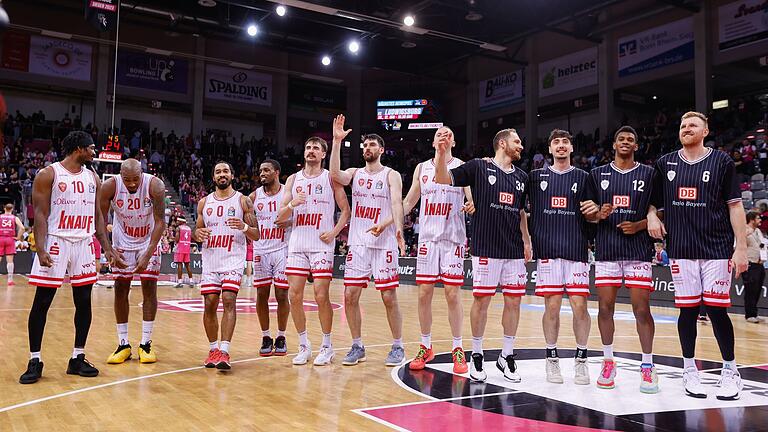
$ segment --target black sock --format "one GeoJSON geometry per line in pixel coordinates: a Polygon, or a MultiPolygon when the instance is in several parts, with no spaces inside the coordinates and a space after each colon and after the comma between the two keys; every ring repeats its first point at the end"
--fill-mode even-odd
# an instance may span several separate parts
{"type": "Polygon", "coordinates": [[[735,342],[733,325],[727,313],[727,308],[723,307],[719,307],[707,306],[707,312],[712,324],[714,334],[719,346],[723,360],[727,361],[731,361],[735,360],[734,349],[735,342]]]}
{"type": "Polygon", "coordinates": [[[546,351],[546,357],[549,358],[556,358],[560,357],[558,355],[557,348],[548,348],[547,346],[546,351]]]}
{"type": "Polygon", "coordinates": [[[92,319],[91,300],[91,293],[92,285],[84,285],[86,286],[73,287],[73,298],[76,310],[74,318],[75,330],[75,347],[84,347],[87,339],[92,319]]]}
{"type": "Polygon", "coordinates": [[[37,352],[41,351],[41,345],[45,326],[47,318],[47,314],[56,292],[56,288],[37,287],[28,320],[28,332],[30,352],[37,352]]]}
{"type": "Polygon", "coordinates": [[[575,358],[578,359],[587,359],[587,349],[582,349],[577,347],[576,352],[575,358]]]}
{"type": "Polygon", "coordinates": [[[683,307],[679,308],[679,315],[677,324],[680,343],[681,344],[682,352],[684,358],[694,358],[697,334],[697,319],[699,312],[699,306],[692,307],[683,307]]]}

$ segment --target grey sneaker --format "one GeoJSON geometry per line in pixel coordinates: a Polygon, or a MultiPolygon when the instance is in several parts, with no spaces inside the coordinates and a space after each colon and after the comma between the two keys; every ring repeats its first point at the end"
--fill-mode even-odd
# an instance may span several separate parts
{"type": "Polygon", "coordinates": [[[400,346],[393,345],[385,361],[385,366],[396,366],[401,365],[405,358],[404,347],[400,346]]]}
{"type": "Polygon", "coordinates": [[[180,282],[178,283],[173,287],[178,288],[183,288],[184,286],[184,284],[180,282]]]}
{"type": "Polygon", "coordinates": [[[352,345],[350,350],[343,359],[342,364],[348,366],[352,365],[356,365],[360,362],[366,361],[365,348],[361,346],[356,345],[352,345]]]}

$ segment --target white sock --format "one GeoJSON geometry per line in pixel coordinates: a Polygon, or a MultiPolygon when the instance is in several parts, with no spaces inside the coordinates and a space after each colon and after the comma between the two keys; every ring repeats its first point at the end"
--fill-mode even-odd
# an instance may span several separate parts
{"type": "Polygon", "coordinates": [[[151,340],[152,333],[153,331],[154,321],[142,321],[142,332],[141,345],[146,344],[150,342],[151,340]]]}
{"type": "Polygon", "coordinates": [[[9,280],[11,280],[13,279],[14,271],[14,264],[12,263],[7,263],[7,271],[9,280]]]}
{"type": "Polygon", "coordinates": [[[463,341],[462,337],[453,337],[452,350],[458,348],[462,347],[463,343],[463,341]]]}
{"type": "Polygon", "coordinates": [[[84,348],[73,348],[72,359],[77,358],[78,355],[83,354],[84,354],[84,348]]]}
{"type": "Polygon", "coordinates": [[[425,346],[427,348],[431,348],[431,333],[429,334],[422,334],[421,337],[421,344],[425,346]]]}
{"type": "Polygon", "coordinates": [[[360,346],[358,347],[363,347],[362,338],[353,338],[352,340],[352,344],[355,345],[360,346]]]}
{"type": "Polygon", "coordinates": [[[30,352],[30,359],[36,359],[34,358],[41,360],[41,352],[30,352]]]}
{"type": "MultiPolygon", "coordinates": [[[[613,348],[613,344],[609,344],[611,345],[603,345],[604,360],[612,360],[614,359],[613,348]]],[[[645,363],[644,360],[643,363],[645,363]]]]}
{"type": "Polygon", "coordinates": [[[271,333],[270,330],[263,330],[262,332],[262,336],[265,337],[271,337],[271,333]]]}
{"type": "Polygon", "coordinates": [[[644,353],[642,355],[642,364],[648,364],[652,365],[653,363],[653,354],[651,353],[648,354],[644,353]]]}
{"type": "Polygon", "coordinates": [[[299,340],[299,344],[302,345],[307,346],[309,345],[306,329],[305,331],[298,333],[299,340]]]}
{"type": "Polygon", "coordinates": [[[733,361],[723,361],[723,369],[729,369],[736,373],[738,373],[737,366],[735,360],[731,360],[733,361]]]}
{"type": "Polygon", "coordinates": [[[210,349],[210,350],[214,350],[218,349],[219,344],[218,341],[214,341],[209,343],[210,349]]]}
{"type": "Polygon", "coordinates": [[[332,346],[331,337],[331,333],[327,333],[329,334],[323,334],[322,337],[322,341],[321,346],[333,347],[332,346]]]}
{"type": "Polygon", "coordinates": [[[476,353],[483,354],[483,336],[477,337],[472,336],[472,349],[474,355],[476,353]]]}
{"type": "Polygon", "coordinates": [[[503,335],[503,342],[502,352],[501,354],[503,358],[514,353],[514,343],[516,338],[515,336],[503,335]]]}
{"type": "Polygon", "coordinates": [[[119,323],[115,326],[117,327],[118,343],[120,345],[126,345],[129,343],[128,340],[128,323],[119,323]]]}
{"type": "Polygon", "coordinates": [[[398,347],[403,347],[402,338],[396,338],[398,339],[393,339],[393,346],[398,347]]]}
{"type": "Polygon", "coordinates": [[[277,337],[285,337],[286,333],[286,331],[284,330],[278,330],[277,335],[277,337]]]}
{"type": "Polygon", "coordinates": [[[686,357],[683,358],[684,364],[684,368],[688,368],[691,367],[696,368],[695,360],[692,358],[684,358],[686,357]]]}
{"type": "Polygon", "coordinates": [[[228,353],[229,348],[230,344],[230,341],[222,341],[220,344],[220,350],[225,353],[228,353]]]}

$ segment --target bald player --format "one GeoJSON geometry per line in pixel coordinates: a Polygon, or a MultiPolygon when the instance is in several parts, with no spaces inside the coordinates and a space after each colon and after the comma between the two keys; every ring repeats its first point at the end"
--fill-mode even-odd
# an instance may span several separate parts
{"type": "Polygon", "coordinates": [[[23,224],[19,218],[13,214],[14,205],[9,203],[4,206],[4,213],[0,215],[0,260],[5,256],[7,261],[8,286],[10,287],[15,285],[13,278],[14,274],[14,256],[16,251],[15,240],[21,240],[24,229],[23,224]]]}
{"type": "Polygon", "coordinates": [[[131,358],[132,354],[128,338],[129,296],[132,281],[135,275],[140,276],[143,298],[143,307],[142,336],[139,348],[139,358],[141,363],[153,363],[157,361],[156,354],[151,349],[151,339],[157,308],[157,283],[161,262],[158,246],[166,226],[164,219],[165,205],[164,201],[165,189],[164,183],[158,177],[142,172],[140,162],[135,159],[128,159],[122,162],[120,175],[107,179],[102,186],[98,195],[98,204],[104,217],[112,210],[114,219],[112,233],[113,247],[123,255],[127,265],[124,269],[112,269],[115,275],[114,294],[114,308],[117,325],[118,347],[108,358],[107,364],[120,364],[131,358]]]}

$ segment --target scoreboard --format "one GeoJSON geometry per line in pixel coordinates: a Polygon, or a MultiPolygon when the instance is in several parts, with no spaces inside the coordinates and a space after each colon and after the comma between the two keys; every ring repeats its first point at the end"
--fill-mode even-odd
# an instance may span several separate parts
{"type": "Polygon", "coordinates": [[[429,105],[429,101],[426,99],[417,99],[415,100],[404,100],[382,101],[377,101],[377,120],[416,120],[421,116],[425,107],[429,105]]]}
{"type": "Polygon", "coordinates": [[[123,151],[122,144],[120,140],[118,135],[109,135],[106,142],[104,146],[98,154],[98,159],[105,161],[114,161],[118,162],[122,161],[123,155],[123,151]]]}

